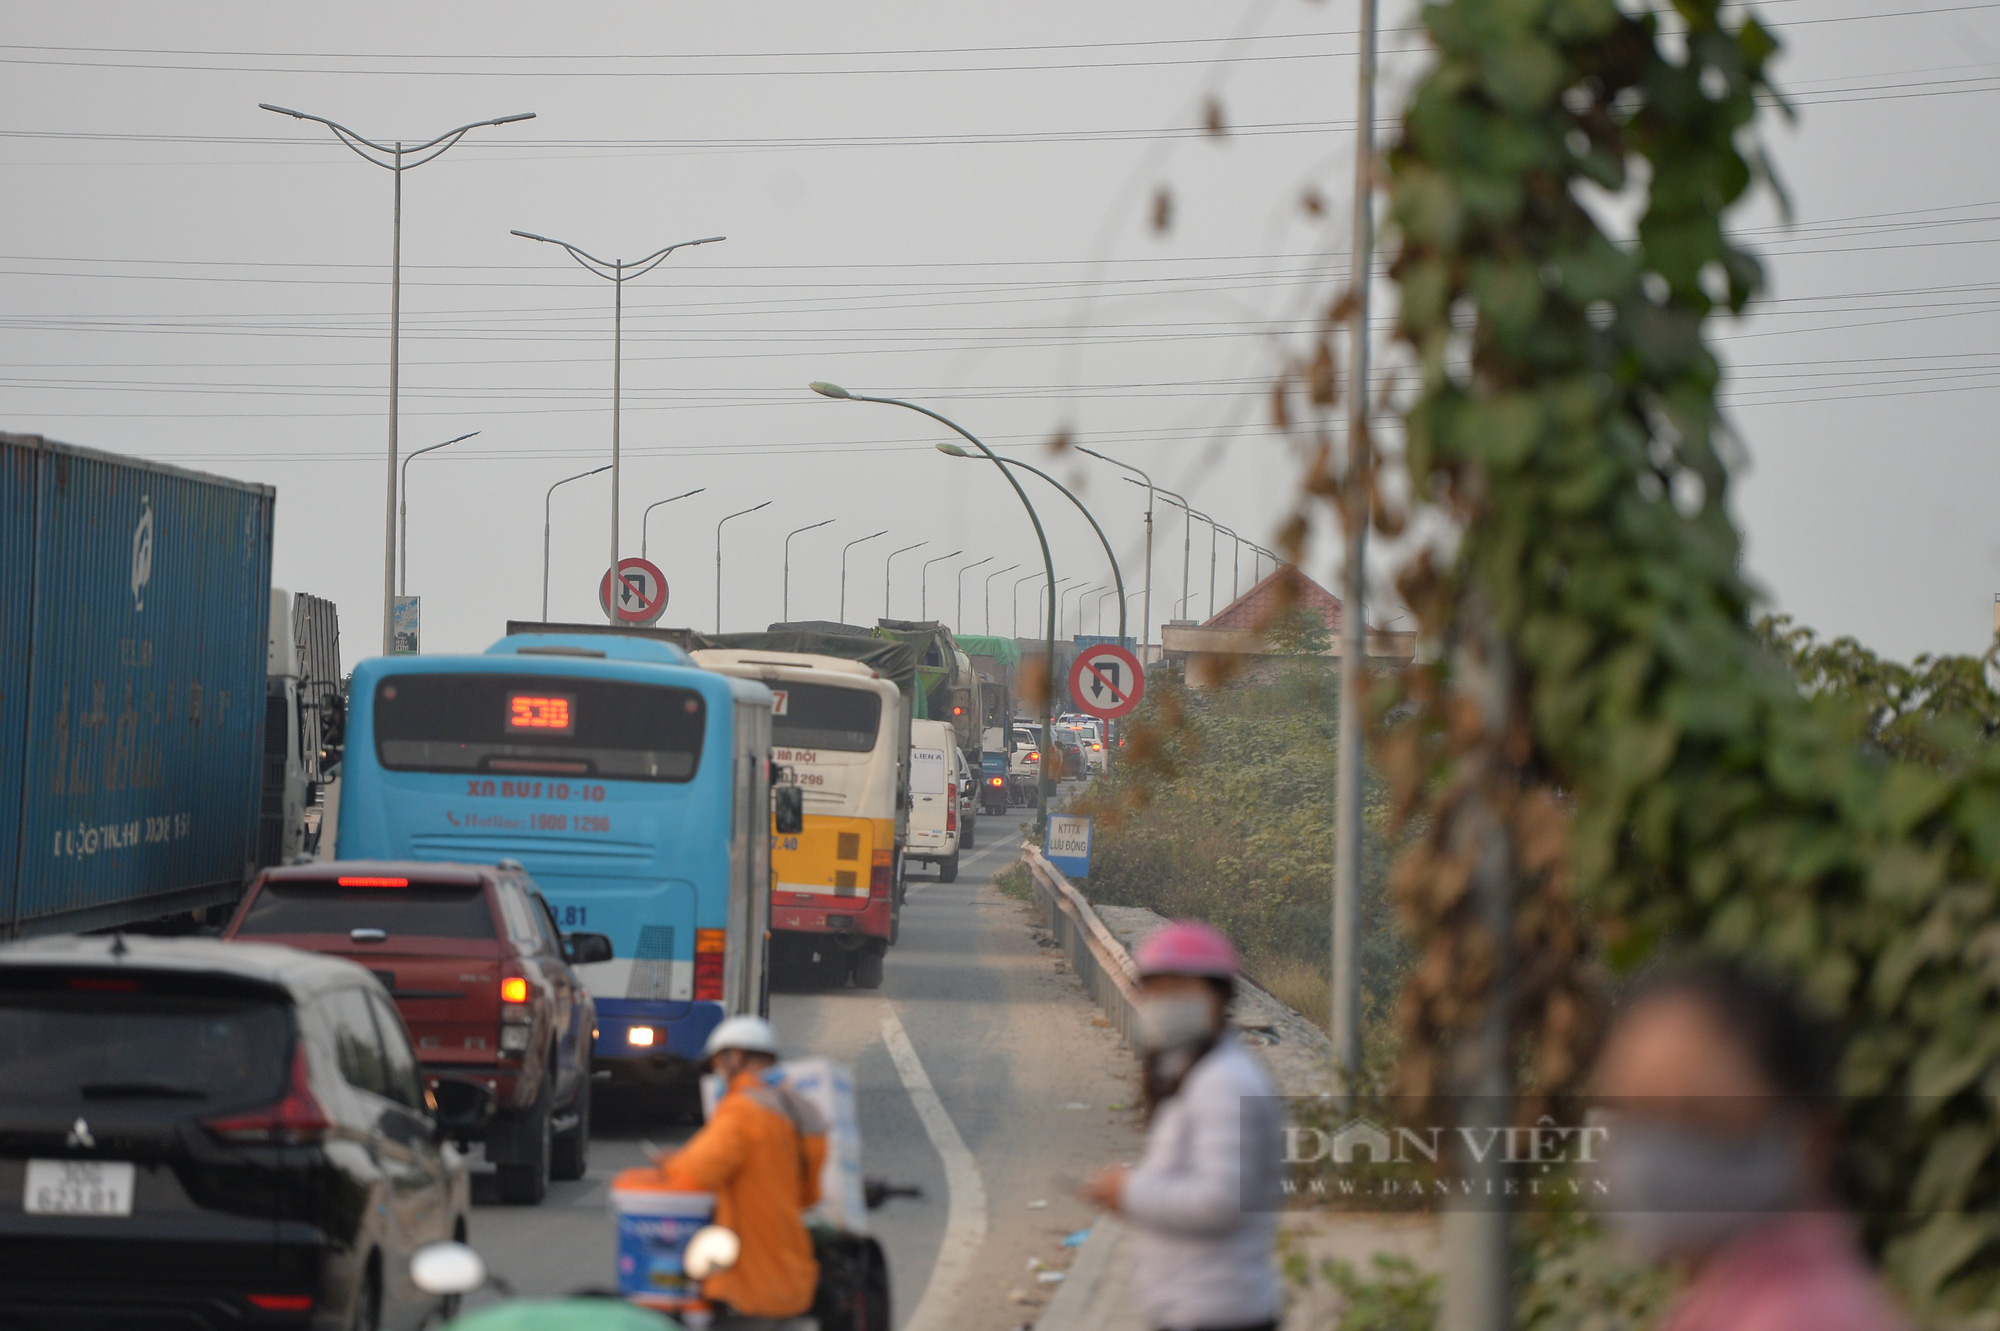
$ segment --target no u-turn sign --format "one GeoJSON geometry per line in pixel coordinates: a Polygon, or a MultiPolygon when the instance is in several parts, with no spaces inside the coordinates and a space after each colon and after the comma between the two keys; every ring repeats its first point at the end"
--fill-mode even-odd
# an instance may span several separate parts
{"type": "Polygon", "coordinates": [[[1134,711],[1142,698],[1144,689],[1143,670],[1136,656],[1129,650],[1115,643],[1100,643],[1086,648],[1078,654],[1069,672],[1069,693],[1075,705],[1085,713],[1105,719],[1120,719],[1134,711]]]}

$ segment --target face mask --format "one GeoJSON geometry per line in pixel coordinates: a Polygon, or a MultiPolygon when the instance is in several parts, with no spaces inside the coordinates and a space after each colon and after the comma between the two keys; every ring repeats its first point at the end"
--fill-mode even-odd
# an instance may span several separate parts
{"type": "Polygon", "coordinates": [[[1169,1050],[1198,1042],[1213,1033],[1213,1006],[1211,1000],[1202,994],[1166,995],[1145,998],[1137,1005],[1138,1039],[1143,1049],[1150,1052],[1169,1050]]]}
{"type": "Polygon", "coordinates": [[[1794,1121],[1780,1117],[1754,1136],[1735,1140],[1688,1127],[1618,1120],[1612,1123],[1600,1151],[1603,1192],[1595,1200],[1629,1244],[1646,1260],[1699,1256],[1803,1201],[1809,1189],[1805,1134],[1794,1121]]]}

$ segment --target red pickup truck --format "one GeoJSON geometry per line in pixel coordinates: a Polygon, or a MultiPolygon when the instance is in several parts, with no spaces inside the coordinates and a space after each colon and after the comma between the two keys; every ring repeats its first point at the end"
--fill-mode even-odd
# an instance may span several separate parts
{"type": "Polygon", "coordinates": [[[485,1137],[486,1158],[497,1167],[502,1201],[535,1205],[545,1196],[550,1179],[580,1179],[587,1167],[594,1004],[571,965],[611,959],[611,942],[603,934],[561,933],[532,879],[513,861],[482,865],[363,861],[335,861],[266,870],[254,881],[224,933],[225,939],[253,939],[346,958],[369,968],[390,993],[416,1043],[418,1056],[433,1087],[440,1076],[477,1082],[492,1091],[498,1111],[485,1137]]]}

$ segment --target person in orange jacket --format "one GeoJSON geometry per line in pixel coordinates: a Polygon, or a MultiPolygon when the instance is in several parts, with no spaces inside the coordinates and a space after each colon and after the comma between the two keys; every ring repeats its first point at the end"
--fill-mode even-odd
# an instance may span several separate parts
{"type": "Polygon", "coordinates": [[[820,1272],[801,1214],[819,1200],[819,1179],[826,1152],[826,1125],[815,1108],[778,1082],[773,1069],[780,1051],[774,1030],[763,1018],[741,1015],[718,1024],[703,1049],[704,1061],[724,1079],[724,1093],[704,1127],[678,1151],[659,1162],[665,1186],[674,1190],[713,1193],[717,1198],[715,1224],[736,1232],[742,1248],[734,1266],[705,1280],[703,1297],[726,1307],[728,1315],[717,1325],[735,1328],[777,1327],[810,1311],[820,1272]]]}

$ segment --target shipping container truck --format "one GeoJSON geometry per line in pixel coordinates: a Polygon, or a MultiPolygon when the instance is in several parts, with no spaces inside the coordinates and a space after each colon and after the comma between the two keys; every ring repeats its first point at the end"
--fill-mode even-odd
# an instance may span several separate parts
{"type": "Polygon", "coordinates": [[[258,865],[312,850],[303,829],[317,783],[338,760],[338,647],[329,654],[330,604],[302,597],[313,641],[300,652],[291,597],[270,587],[274,489],[62,444],[35,436],[0,433],[0,938],[182,921],[235,902],[258,865]]]}

